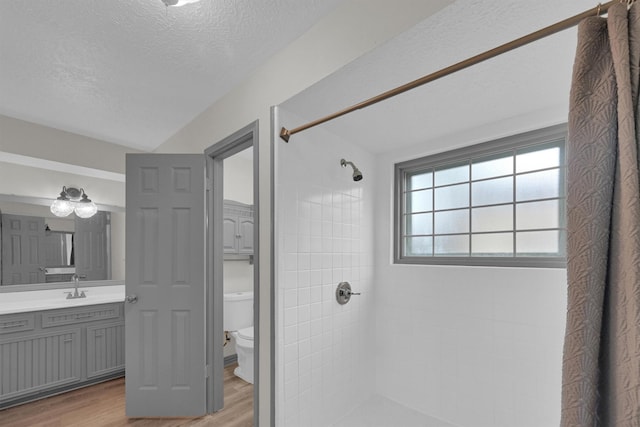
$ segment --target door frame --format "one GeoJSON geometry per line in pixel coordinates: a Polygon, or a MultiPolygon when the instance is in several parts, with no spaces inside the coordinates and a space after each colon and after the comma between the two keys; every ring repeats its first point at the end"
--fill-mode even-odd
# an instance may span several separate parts
{"type": "Polygon", "coordinates": [[[205,332],[207,341],[206,346],[207,380],[206,391],[207,412],[211,413],[222,409],[224,404],[223,377],[224,360],[223,351],[224,333],[221,327],[223,323],[223,255],[222,238],[223,198],[223,160],[248,148],[253,148],[253,161],[254,251],[253,260],[254,266],[253,281],[254,303],[254,387],[253,399],[254,427],[258,427],[259,353],[260,344],[259,323],[259,300],[260,296],[259,275],[260,270],[259,241],[259,192],[258,119],[248,125],[209,147],[204,151],[206,164],[206,198],[205,202],[207,223],[206,234],[207,253],[206,266],[206,298],[205,317],[206,321],[205,332]]]}

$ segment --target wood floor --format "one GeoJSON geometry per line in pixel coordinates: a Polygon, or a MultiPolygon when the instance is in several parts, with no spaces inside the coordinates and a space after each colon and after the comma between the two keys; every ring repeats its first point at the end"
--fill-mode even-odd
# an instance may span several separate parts
{"type": "Polygon", "coordinates": [[[235,364],[225,368],[224,377],[224,409],[216,413],[198,418],[161,418],[149,419],[129,418],[125,417],[125,390],[124,377],[103,383],[0,411],[0,425],[4,427],[32,427],[36,426],[57,427],[110,427],[127,426],[144,427],[148,426],[159,427],[187,426],[194,427],[212,426],[219,427],[251,427],[253,423],[253,386],[245,382],[233,374],[235,364]]]}

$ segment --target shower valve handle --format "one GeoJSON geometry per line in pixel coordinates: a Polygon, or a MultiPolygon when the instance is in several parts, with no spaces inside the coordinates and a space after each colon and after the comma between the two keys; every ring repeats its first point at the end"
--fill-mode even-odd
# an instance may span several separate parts
{"type": "Polygon", "coordinates": [[[336,299],[339,304],[342,305],[346,304],[350,299],[352,295],[360,295],[360,293],[352,292],[350,284],[347,282],[340,282],[336,290],[336,299]]]}

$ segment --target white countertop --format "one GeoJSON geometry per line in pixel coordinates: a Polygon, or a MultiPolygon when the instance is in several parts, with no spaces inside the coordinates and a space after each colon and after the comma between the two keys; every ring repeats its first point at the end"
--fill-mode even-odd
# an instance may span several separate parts
{"type": "Polygon", "coordinates": [[[119,302],[123,302],[125,298],[125,285],[113,285],[111,286],[103,286],[85,287],[79,286],[79,291],[85,291],[86,298],[66,299],[68,292],[73,292],[73,285],[68,288],[60,289],[29,291],[0,293],[0,315],[6,314],[46,310],[100,304],[119,302]]]}

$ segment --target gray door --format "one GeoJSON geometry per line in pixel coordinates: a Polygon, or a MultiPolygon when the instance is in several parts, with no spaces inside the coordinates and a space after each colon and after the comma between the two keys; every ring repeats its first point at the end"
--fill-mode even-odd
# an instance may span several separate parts
{"type": "Polygon", "coordinates": [[[44,263],[44,249],[45,227],[44,218],[19,215],[2,214],[2,285],[9,285],[39,283],[45,282],[44,263]]]}
{"type": "Polygon", "coordinates": [[[108,262],[107,250],[108,244],[108,229],[110,218],[107,212],[101,211],[89,218],[75,218],[74,252],[76,272],[83,280],[105,280],[110,279],[110,265],[108,262]]]}
{"type": "Polygon", "coordinates": [[[205,160],[203,155],[128,154],[126,174],[126,292],[129,303],[125,304],[126,354],[126,415],[132,417],[167,417],[200,416],[206,413],[205,324],[205,278],[204,274],[205,232],[204,202],[205,198],[205,160]]]}

